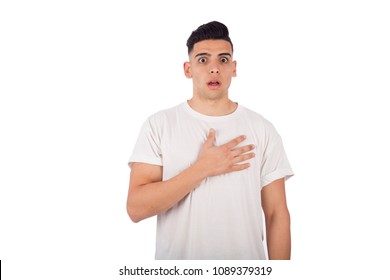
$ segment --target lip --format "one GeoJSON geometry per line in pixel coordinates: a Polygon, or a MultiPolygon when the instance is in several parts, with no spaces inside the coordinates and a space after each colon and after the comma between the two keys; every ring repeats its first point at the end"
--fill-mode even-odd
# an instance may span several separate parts
{"type": "Polygon", "coordinates": [[[207,85],[209,89],[219,89],[221,86],[221,82],[218,80],[211,80],[207,82],[207,85]]]}

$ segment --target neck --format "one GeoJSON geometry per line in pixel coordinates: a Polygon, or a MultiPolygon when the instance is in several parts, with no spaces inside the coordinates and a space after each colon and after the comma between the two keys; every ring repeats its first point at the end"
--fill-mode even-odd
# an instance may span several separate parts
{"type": "Polygon", "coordinates": [[[194,110],[202,114],[210,116],[220,116],[227,115],[232,113],[237,109],[238,105],[238,104],[234,102],[227,98],[226,99],[216,100],[202,100],[195,97],[194,97],[187,101],[190,107],[194,110]]]}

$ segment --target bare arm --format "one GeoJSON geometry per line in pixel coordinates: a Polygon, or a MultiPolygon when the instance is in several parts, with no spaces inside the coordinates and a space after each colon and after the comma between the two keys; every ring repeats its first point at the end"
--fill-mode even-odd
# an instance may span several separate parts
{"type": "Polygon", "coordinates": [[[162,181],[162,167],[143,163],[133,163],[131,172],[127,204],[127,210],[132,221],[137,222],[165,211],[172,207],[183,198],[203,180],[203,175],[200,169],[195,166],[192,166],[176,176],[166,181],[162,181]]]}
{"type": "Polygon", "coordinates": [[[290,217],[286,202],[285,185],[284,177],[269,184],[263,188],[261,193],[262,197],[262,206],[264,211],[266,223],[266,229],[268,253],[270,260],[289,260],[291,255],[291,247],[290,224],[290,217]]]}
{"type": "Polygon", "coordinates": [[[215,136],[215,132],[211,129],[208,137],[202,147],[196,163],[169,180],[162,181],[162,167],[144,163],[133,163],[131,169],[129,189],[127,203],[127,211],[132,221],[137,222],[168,210],[176,204],[201,183],[205,178],[226,173],[243,170],[249,167],[249,163],[242,162],[254,157],[254,153],[247,153],[254,148],[251,144],[240,148],[235,148],[238,144],[245,140],[245,136],[240,136],[221,146],[214,146],[215,136]]]}

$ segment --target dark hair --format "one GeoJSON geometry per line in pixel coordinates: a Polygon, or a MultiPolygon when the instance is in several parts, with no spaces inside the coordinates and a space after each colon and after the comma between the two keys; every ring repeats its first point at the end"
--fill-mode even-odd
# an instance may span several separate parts
{"type": "Polygon", "coordinates": [[[233,51],[233,45],[229,36],[229,32],[227,27],[223,24],[219,22],[215,21],[213,21],[206,24],[200,25],[197,29],[193,31],[187,41],[188,53],[190,53],[193,49],[194,45],[198,42],[205,40],[214,39],[214,40],[221,39],[227,41],[231,44],[231,45],[233,51]]]}

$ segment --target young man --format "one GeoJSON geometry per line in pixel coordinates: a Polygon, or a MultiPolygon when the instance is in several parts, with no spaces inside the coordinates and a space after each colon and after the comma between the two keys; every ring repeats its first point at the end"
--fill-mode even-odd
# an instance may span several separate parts
{"type": "Polygon", "coordinates": [[[285,196],[285,179],[293,175],[280,137],[271,123],[258,114],[230,100],[228,96],[228,91],[232,77],[236,77],[236,63],[233,59],[233,47],[226,25],[214,21],[203,25],[193,32],[187,41],[189,61],[184,63],[185,77],[193,79],[193,97],[177,106],[154,114],[144,123],[129,162],[131,169],[127,206],[128,215],[135,222],[157,215],[156,259],[266,259],[263,244],[263,209],[265,218],[268,253],[268,259],[290,259],[290,219],[285,196]]]}

